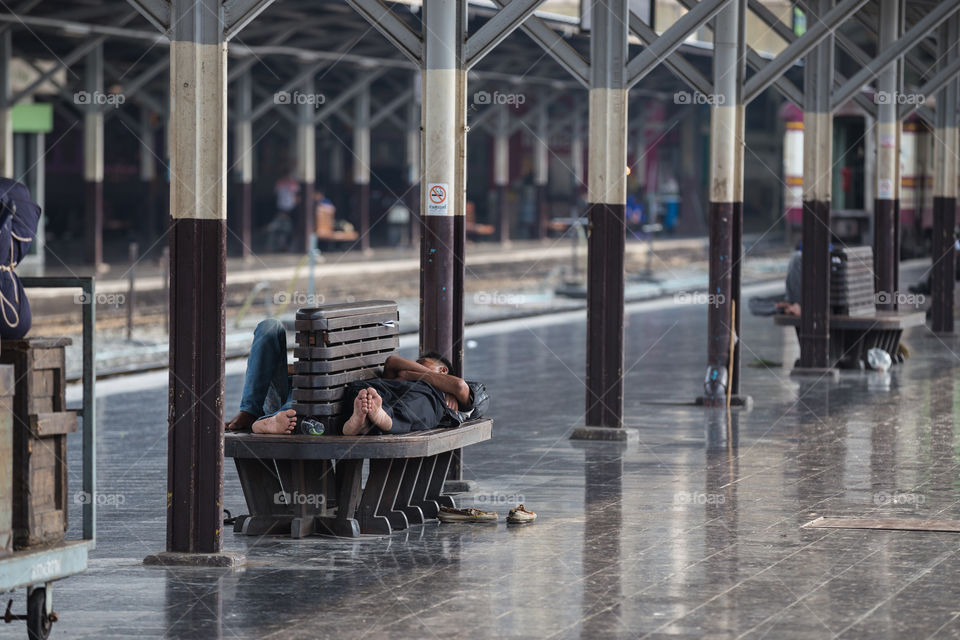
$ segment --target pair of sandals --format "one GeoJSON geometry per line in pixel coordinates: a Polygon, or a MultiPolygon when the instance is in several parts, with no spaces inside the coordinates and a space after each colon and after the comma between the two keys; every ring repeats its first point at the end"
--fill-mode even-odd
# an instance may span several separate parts
{"type": "MultiPolygon", "coordinates": [[[[441,506],[437,516],[440,521],[446,523],[482,523],[498,521],[499,513],[491,511],[485,511],[475,508],[458,509],[445,506],[441,506]]],[[[526,524],[536,520],[537,514],[527,509],[522,504],[511,509],[507,517],[507,524],[526,524]]]]}

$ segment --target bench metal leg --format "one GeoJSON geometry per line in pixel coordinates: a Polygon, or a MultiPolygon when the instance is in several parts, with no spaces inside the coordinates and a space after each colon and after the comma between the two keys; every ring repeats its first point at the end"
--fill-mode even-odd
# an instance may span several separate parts
{"type": "Polygon", "coordinates": [[[371,459],[369,474],[361,498],[358,511],[358,518],[361,534],[378,534],[387,535],[393,532],[389,518],[380,514],[380,504],[386,501],[387,494],[392,494],[391,506],[396,493],[396,487],[390,492],[388,485],[392,460],[386,459],[371,459]]]}
{"type": "Polygon", "coordinates": [[[405,514],[395,507],[406,464],[406,459],[391,459],[389,463],[389,470],[386,482],[376,514],[388,519],[391,527],[394,531],[403,530],[408,527],[408,521],[405,514]]]}
{"type": "Polygon", "coordinates": [[[358,521],[355,517],[360,497],[361,490],[362,460],[342,460],[337,462],[336,471],[337,497],[337,517],[319,517],[314,519],[314,529],[316,533],[345,537],[359,537],[360,529],[358,521]]]}
{"type": "Polygon", "coordinates": [[[442,494],[443,486],[445,480],[453,457],[453,451],[449,451],[437,455],[435,464],[427,486],[427,491],[425,496],[428,501],[434,501],[440,506],[455,507],[455,502],[451,496],[442,494]]]}
{"type": "Polygon", "coordinates": [[[414,492],[424,458],[412,458],[404,460],[403,472],[396,500],[393,508],[404,513],[409,525],[424,524],[424,514],[420,507],[412,504],[414,492]]]}
{"type": "Polygon", "coordinates": [[[422,458],[420,467],[417,474],[411,499],[409,504],[420,509],[424,518],[424,522],[429,522],[436,521],[439,510],[439,504],[434,500],[427,499],[427,491],[436,465],[437,455],[422,458]]]}

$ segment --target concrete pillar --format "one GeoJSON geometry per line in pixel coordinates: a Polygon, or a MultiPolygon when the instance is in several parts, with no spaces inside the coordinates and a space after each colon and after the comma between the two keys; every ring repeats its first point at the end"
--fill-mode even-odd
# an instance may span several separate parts
{"type": "Polygon", "coordinates": [[[413,76],[414,94],[417,99],[411,99],[406,106],[406,128],[405,143],[408,186],[405,196],[405,203],[411,213],[409,222],[410,246],[415,246],[418,241],[420,232],[420,190],[419,185],[421,169],[420,164],[421,145],[420,124],[420,73],[418,72],[413,76]]]}
{"type": "MultiPolygon", "coordinates": [[[[876,183],[876,194],[874,204],[874,271],[878,310],[896,310],[899,280],[899,240],[900,236],[899,203],[901,182],[900,171],[900,139],[901,135],[897,96],[900,90],[899,73],[899,61],[890,65],[878,74],[878,103],[876,183]]],[[[878,32],[878,50],[883,51],[894,45],[899,37],[901,16],[899,0],[880,0],[880,14],[878,32]]]]}
{"type": "Polygon", "coordinates": [[[13,129],[12,124],[12,105],[8,104],[10,96],[10,65],[12,57],[12,37],[11,30],[7,29],[0,36],[0,176],[14,179],[13,129]]]}
{"type": "Polygon", "coordinates": [[[547,96],[542,94],[538,109],[535,129],[536,133],[534,147],[534,183],[536,191],[536,224],[535,237],[543,240],[546,236],[549,217],[549,205],[547,197],[547,188],[549,180],[549,135],[548,130],[549,118],[547,96]]]}
{"type": "Polygon", "coordinates": [[[370,250],[370,223],[369,218],[370,196],[370,109],[370,88],[368,84],[357,96],[354,101],[353,162],[353,177],[357,210],[355,219],[360,237],[360,244],[362,251],[366,252],[370,250]]]}
{"type": "Polygon", "coordinates": [[[167,544],[168,552],[219,553],[222,545],[224,384],[224,317],[226,210],[227,45],[224,39],[219,0],[171,0],[171,123],[170,340],[170,398],[168,450],[167,544]]]}
{"type": "MultiPolygon", "coordinates": [[[[833,85],[834,53],[834,40],[832,35],[827,37],[807,55],[805,65],[805,99],[804,110],[802,256],[803,264],[800,333],[800,370],[821,370],[829,367],[830,214],[831,200],[833,120],[830,106],[830,92],[833,85]]],[[[833,0],[818,0],[818,15],[826,13],[833,5],[833,0]]]]}
{"type": "Polygon", "coordinates": [[[709,230],[710,245],[709,274],[707,372],[704,384],[704,404],[708,406],[726,406],[728,393],[732,399],[739,391],[739,365],[740,293],[740,277],[742,234],[744,110],[741,95],[743,76],[743,2],[730,2],[716,17],[714,44],[714,102],[711,108],[710,153],[709,230]]]}
{"type": "Polygon", "coordinates": [[[574,430],[573,438],[626,439],[627,433],[623,427],[624,293],[625,222],[627,141],[627,76],[626,72],[628,0],[606,0],[592,3],[591,61],[589,101],[588,210],[589,223],[587,281],[586,428],[574,430]]]}
{"type": "MultiPolygon", "coordinates": [[[[937,333],[952,333],[954,326],[954,291],[955,269],[954,232],[956,221],[956,210],[958,162],[957,97],[958,81],[954,78],[937,95],[936,121],[932,144],[934,164],[932,255],[933,264],[931,274],[931,329],[937,333]]],[[[939,28],[938,41],[938,66],[942,68],[952,63],[960,54],[957,43],[960,36],[960,19],[955,15],[939,28]]]]}
{"type": "Polygon", "coordinates": [[[502,244],[510,244],[510,234],[511,216],[507,206],[506,197],[507,186],[509,181],[509,127],[507,105],[502,104],[492,107],[498,109],[493,142],[493,171],[498,231],[499,239],[502,244]]]}
{"type": "Polygon", "coordinates": [[[234,228],[240,243],[240,254],[244,260],[252,259],[252,191],[253,169],[253,139],[251,115],[253,95],[252,77],[249,70],[245,70],[237,79],[235,90],[235,104],[236,120],[234,126],[234,152],[236,208],[237,212],[234,228]]]}
{"type": "MultiPolygon", "coordinates": [[[[314,245],[315,210],[314,199],[316,184],[316,125],[312,122],[317,106],[315,79],[312,75],[304,81],[302,90],[303,94],[297,106],[298,120],[296,142],[296,172],[300,187],[300,212],[298,218],[302,250],[308,254],[314,245]]],[[[309,67],[316,63],[308,62],[302,66],[309,67]]]]}
{"type": "Polygon", "coordinates": [[[97,45],[86,57],[84,81],[85,90],[88,97],[84,106],[83,123],[83,163],[85,202],[85,258],[87,263],[93,266],[95,273],[101,270],[103,263],[103,188],[104,166],[104,116],[97,97],[103,94],[103,52],[102,45],[97,45]]]}

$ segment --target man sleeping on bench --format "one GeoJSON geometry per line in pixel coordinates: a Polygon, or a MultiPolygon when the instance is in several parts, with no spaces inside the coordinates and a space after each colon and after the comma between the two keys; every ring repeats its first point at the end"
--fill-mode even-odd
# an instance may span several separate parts
{"type": "MultiPolygon", "coordinates": [[[[449,373],[451,366],[448,360],[436,353],[425,353],[416,362],[396,356],[389,356],[384,365],[382,377],[351,383],[347,386],[344,402],[353,404],[353,413],[343,427],[344,435],[391,433],[405,433],[435,428],[439,426],[457,426],[468,419],[480,417],[489,401],[484,385],[466,381],[449,373]]],[[[240,410],[225,426],[226,430],[274,434],[291,434],[296,427],[297,414],[292,408],[292,373],[287,363],[286,332],[282,324],[273,318],[258,323],[249,356],[240,410]]]]}

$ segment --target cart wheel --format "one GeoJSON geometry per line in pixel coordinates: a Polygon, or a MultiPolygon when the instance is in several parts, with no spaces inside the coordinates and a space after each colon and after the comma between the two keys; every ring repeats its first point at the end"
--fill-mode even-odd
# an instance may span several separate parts
{"type": "Polygon", "coordinates": [[[52,620],[46,615],[46,588],[40,587],[32,590],[28,596],[27,609],[27,627],[29,640],[45,640],[49,637],[52,626],[52,620]]]}

